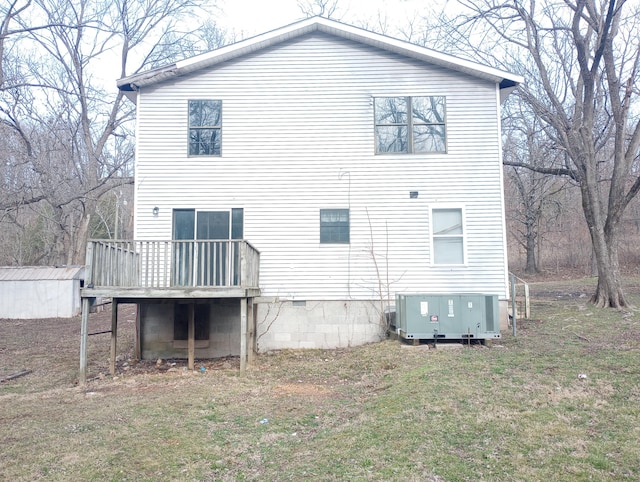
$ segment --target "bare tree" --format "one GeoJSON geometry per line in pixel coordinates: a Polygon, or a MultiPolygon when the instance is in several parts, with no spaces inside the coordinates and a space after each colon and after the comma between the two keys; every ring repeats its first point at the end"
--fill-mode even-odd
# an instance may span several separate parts
{"type": "Polygon", "coordinates": [[[298,0],[297,4],[302,13],[307,17],[320,16],[332,19],[340,19],[336,15],[338,12],[338,0],[298,0]]]}
{"type": "MultiPolygon", "coordinates": [[[[3,55],[0,70],[0,123],[11,133],[2,149],[12,149],[4,167],[15,173],[14,178],[1,179],[4,189],[0,196],[0,218],[13,223],[18,233],[27,206],[48,225],[53,249],[43,258],[44,262],[81,264],[84,260],[86,241],[104,196],[124,183],[132,183],[133,139],[131,132],[134,108],[115,87],[99,78],[106,65],[112,65],[111,75],[122,77],[161,63],[175,60],[187,39],[195,43],[192,30],[181,34],[179,24],[187,24],[187,16],[202,4],[204,0],[150,0],[143,2],[127,0],[10,0],[9,4],[0,6],[0,51],[3,55]],[[168,51],[168,44],[178,47],[168,51]]],[[[220,41],[212,35],[206,41],[220,41]]],[[[192,53],[183,48],[182,55],[192,53]]]]}
{"type": "Polygon", "coordinates": [[[505,109],[506,115],[503,121],[504,146],[503,151],[507,187],[511,187],[507,213],[512,238],[524,249],[526,257],[524,272],[528,274],[539,273],[538,255],[542,234],[540,230],[545,218],[559,211],[551,208],[555,205],[556,194],[565,188],[567,181],[520,166],[524,164],[537,168],[547,168],[558,163],[557,159],[561,154],[550,141],[544,132],[540,122],[526,106],[516,99],[508,104],[505,109]]]}
{"type": "Polygon", "coordinates": [[[459,19],[458,38],[501,53],[503,61],[528,79],[518,94],[543,124],[546,134],[564,154],[555,166],[543,167],[519,161],[509,163],[549,175],[565,176],[578,184],[581,192],[583,209],[593,245],[598,269],[598,285],[591,301],[597,305],[618,308],[627,306],[622,284],[618,255],[619,231],[624,210],[640,189],[639,163],[640,125],[638,114],[640,51],[640,13],[637,6],[625,0],[537,0],[506,2],[499,0],[458,0],[471,14],[459,19]]]}
{"type": "Polygon", "coordinates": [[[554,179],[526,169],[510,166],[506,170],[507,181],[513,188],[507,208],[507,218],[511,238],[521,246],[525,253],[525,260],[524,273],[529,274],[535,274],[541,272],[539,255],[544,234],[544,227],[547,221],[557,217],[561,211],[556,200],[555,195],[565,187],[563,183],[558,186],[554,179]]]}

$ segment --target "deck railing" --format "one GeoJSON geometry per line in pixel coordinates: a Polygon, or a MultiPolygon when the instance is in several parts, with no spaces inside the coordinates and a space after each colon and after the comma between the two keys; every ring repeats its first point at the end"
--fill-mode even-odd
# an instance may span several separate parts
{"type": "Polygon", "coordinates": [[[259,253],[249,242],[242,240],[141,241],[137,240],[89,240],[87,249],[85,286],[91,287],[150,288],[227,287],[259,288],[259,253]]]}

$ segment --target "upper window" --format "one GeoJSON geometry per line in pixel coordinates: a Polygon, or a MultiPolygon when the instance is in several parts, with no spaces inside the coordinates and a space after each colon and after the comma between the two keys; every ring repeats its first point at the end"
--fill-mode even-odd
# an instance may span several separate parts
{"type": "Polygon", "coordinates": [[[350,241],[349,214],[349,209],[320,209],[320,243],[335,243],[348,244],[350,241]]]}
{"type": "Polygon", "coordinates": [[[446,152],[445,101],[444,96],[432,96],[430,97],[384,97],[374,98],[376,150],[377,153],[409,153],[446,152]]]}
{"type": "Polygon", "coordinates": [[[221,156],[221,134],[222,100],[189,100],[189,142],[188,151],[190,156],[221,156]]]}
{"type": "Polygon", "coordinates": [[[432,209],[433,258],[433,264],[464,264],[464,253],[463,220],[462,209],[458,208],[449,208],[445,209],[432,209]]]}

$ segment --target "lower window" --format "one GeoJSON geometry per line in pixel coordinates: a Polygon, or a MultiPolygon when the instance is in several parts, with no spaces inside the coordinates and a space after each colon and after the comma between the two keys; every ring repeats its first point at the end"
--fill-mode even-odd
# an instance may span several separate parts
{"type": "Polygon", "coordinates": [[[461,208],[442,208],[432,210],[432,244],[433,264],[464,264],[464,247],[463,216],[461,208]]]}
{"type": "Polygon", "coordinates": [[[320,243],[325,244],[331,243],[342,244],[348,244],[350,241],[349,209],[320,209],[320,243]]]}

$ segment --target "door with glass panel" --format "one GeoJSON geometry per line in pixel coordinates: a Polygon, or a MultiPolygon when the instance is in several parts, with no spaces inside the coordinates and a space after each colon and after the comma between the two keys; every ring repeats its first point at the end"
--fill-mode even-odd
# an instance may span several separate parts
{"type": "Polygon", "coordinates": [[[172,280],[175,286],[225,286],[238,284],[240,277],[240,242],[234,240],[242,240],[243,234],[244,212],[242,208],[234,208],[229,210],[213,211],[203,211],[192,209],[174,209],[173,216],[172,280]]]}
{"type": "Polygon", "coordinates": [[[229,242],[231,235],[231,211],[198,211],[191,209],[175,209],[173,213],[173,276],[174,284],[178,286],[223,286],[229,284],[229,242]]]}
{"type": "Polygon", "coordinates": [[[193,272],[196,276],[196,286],[224,286],[229,284],[227,276],[229,272],[229,260],[230,218],[230,213],[226,211],[198,211],[196,218],[196,268],[193,272]]]}

